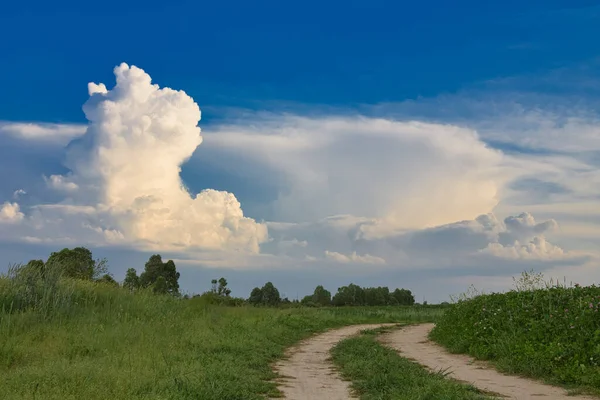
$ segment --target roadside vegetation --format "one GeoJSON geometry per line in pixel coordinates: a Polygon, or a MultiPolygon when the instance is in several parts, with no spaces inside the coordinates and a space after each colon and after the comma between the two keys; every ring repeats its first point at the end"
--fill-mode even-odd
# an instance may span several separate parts
{"type": "Polygon", "coordinates": [[[480,294],[475,292],[460,299],[448,309],[438,321],[430,337],[454,353],[467,353],[479,359],[490,360],[502,371],[542,379],[551,383],[573,388],[578,388],[600,394],[600,302],[600,288],[595,286],[582,287],[578,285],[568,285],[555,282],[544,282],[542,274],[524,273],[513,291],[505,293],[480,294]]]}
{"type": "Polygon", "coordinates": [[[387,322],[432,322],[444,312],[441,308],[405,306],[305,307],[299,302],[284,303],[273,285],[265,284],[256,303],[231,296],[226,279],[213,280],[205,294],[181,296],[178,282],[179,276],[174,263],[155,255],[150,258],[139,276],[135,269],[129,270],[123,283],[119,283],[109,274],[106,260],[94,260],[90,251],[82,247],[54,252],[46,261],[34,260],[25,265],[13,267],[0,281],[0,398],[5,399],[198,399],[255,399],[278,395],[270,364],[282,356],[287,347],[312,334],[348,324],[387,322]]]}
{"type": "Polygon", "coordinates": [[[363,331],[361,335],[341,341],[332,349],[332,358],[343,377],[351,382],[352,389],[364,400],[383,400],[387,399],[402,400],[418,400],[439,399],[452,400],[491,399],[472,386],[445,378],[443,371],[437,372],[429,372],[418,364],[400,356],[396,351],[380,344],[376,339],[378,334],[385,329],[363,331]]]}

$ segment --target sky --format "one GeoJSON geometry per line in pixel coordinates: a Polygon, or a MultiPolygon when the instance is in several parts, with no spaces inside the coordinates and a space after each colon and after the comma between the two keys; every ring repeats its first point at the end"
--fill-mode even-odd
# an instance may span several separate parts
{"type": "Polygon", "coordinates": [[[199,293],[210,288],[210,279],[226,276],[234,295],[247,297],[252,288],[271,280],[284,296],[300,299],[321,284],[333,292],[345,284],[410,288],[418,301],[442,302],[474,285],[482,291],[507,291],[522,271],[534,270],[552,278],[583,284],[597,283],[600,276],[600,1],[532,1],[316,2],[146,2],[108,0],[100,3],[61,1],[51,3],[36,1],[10,2],[0,8],[0,74],[0,273],[15,263],[42,258],[65,247],[86,246],[98,257],[108,257],[111,272],[120,281],[130,266],[141,272],[148,256],[158,253],[176,262],[183,292],[199,293]]]}

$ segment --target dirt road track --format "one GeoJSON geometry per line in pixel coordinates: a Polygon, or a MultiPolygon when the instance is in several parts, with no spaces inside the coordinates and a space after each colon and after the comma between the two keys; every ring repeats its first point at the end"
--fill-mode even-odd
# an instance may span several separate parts
{"type": "Polygon", "coordinates": [[[499,394],[504,398],[521,400],[534,399],[555,400],[598,399],[593,397],[579,396],[567,396],[567,392],[563,389],[547,385],[531,380],[519,377],[505,375],[493,369],[488,368],[482,363],[474,362],[473,358],[462,355],[449,354],[440,346],[427,340],[428,332],[433,328],[434,324],[422,324],[409,326],[384,334],[380,338],[382,343],[399,351],[402,356],[415,361],[435,371],[448,369],[452,378],[469,383],[484,391],[499,394]]]}
{"type": "Polygon", "coordinates": [[[280,382],[279,389],[285,394],[285,399],[292,400],[345,400],[354,398],[350,393],[349,383],[342,380],[329,361],[331,348],[338,342],[348,337],[358,334],[361,330],[372,329],[383,326],[392,326],[397,324],[373,324],[371,325],[355,325],[329,331],[306,340],[291,348],[287,353],[288,359],[282,360],[275,365],[275,371],[284,377],[280,382]]]}

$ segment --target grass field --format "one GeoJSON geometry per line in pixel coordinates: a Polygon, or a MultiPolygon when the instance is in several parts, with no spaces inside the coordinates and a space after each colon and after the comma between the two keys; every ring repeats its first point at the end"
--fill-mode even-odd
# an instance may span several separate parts
{"type": "MultiPolygon", "coordinates": [[[[460,301],[448,309],[431,333],[431,338],[455,353],[468,353],[480,359],[490,360],[502,371],[538,378],[570,388],[576,388],[600,394],[600,296],[600,287],[570,287],[549,284],[545,287],[531,287],[502,294],[487,294],[460,301]]],[[[532,278],[525,275],[526,280],[532,278]]]]}
{"type": "Polygon", "coordinates": [[[362,335],[341,341],[334,348],[332,352],[332,359],[339,369],[343,377],[349,380],[354,391],[364,400],[385,400],[389,399],[400,400],[425,400],[434,399],[457,400],[491,399],[481,393],[472,386],[446,379],[442,373],[432,373],[427,371],[419,365],[400,356],[393,350],[378,343],[376,339],[378,333],[385,329],[363,331],[362,335]]]}
{"type": "Polygon", "coordinates": [[[187,300],[141,292],[134,295],[120,288],[92,282],[61,280],[40,282],[24,279],[0,279],[0,399],[79,399],[255,399],[277,394],[270,364],[282,355],[285,348],[314,333],[333,327],[357,323],[415,321],[431,321],[442,315],[439,309],[402,307],[300,308],[280,309],[245,307],[230,308],[204,304],[196,299],[187,300]]]}

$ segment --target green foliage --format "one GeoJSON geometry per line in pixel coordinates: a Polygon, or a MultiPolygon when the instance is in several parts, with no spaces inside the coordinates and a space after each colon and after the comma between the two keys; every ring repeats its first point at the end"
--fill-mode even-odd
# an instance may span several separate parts
{"type": "MultiPolygon", "coordinates": [[[[103,259],[95,261],[90,250],[83,247],[77,247],[72,249],[65,248],[58,252],[52,252],[42,269],[46,272],[59,273],[68,278],[89,280],[96,279],[107,273],[107,260],[103,259]]],[[[27,264],[41,269],[40,260],[32,260],[27,264]]]]}
{"type": "Polygon", "coordinates": [[[312,295],[308,295],[303,298],[300,302],[301,306],[310,307],[331,306],[331,293],[325,289],[322,285],[318,285],[315,289],[312,295]]]}
{"type": "Polygon", "coordinates": [[[211,290],[203,293],[202,295],[196,295],[192,298],[197,299],[205,304],[229,306],[240,306],[246,303],[243,298],[235,298],[230,296],[231,290],[227,288],[227,280],[222,277],[218,280],[214,278],[211,282],[211,290]]]}
{"type": "Polygon", "coordinates": [[[267,282],[261,290],[262,298],[261,303],[270,306],[277,306],[281,302],[281,298],[279,292],[271,282],[267,282]]]}
{"type": "Polygon", "coordinates": [[[416,400],[442,399],[453,400],[484,399],[488,398],[469,385],[446,379],[443,374],[428,372],[418,364],[401,357],[393,350],[380,344],[376,340],[376,331],[365,331],[361,336],[349,338],[338,343],[332,350],[332,359],[339,368],[343,377],[351,381],[353,389],[359,394],[361,399],[383,399],[416,400]]]}
{"type": "Polygon", "coordinates": [[[169,289],[166,280],[164,276],[158,276],[158,277],[152,286],[152,289],[153,293],[158,294],[167,294],[169,293],[169,289]]]}
{"type": "Polygon", "coordinates": [[[195,295],[192,299],[199,302],[210,305],[218,305],[225,306],[238,307],[242,306],[246,303],[246,299],[228,296],[220,295],[211,291],[207,291],[200,295],[195,295]]]}
{"type": "Polygon", "coordinates": [[[159,288],[154,291],[158,293],[168,293],[174,295],[179,295],[179,287],[178,280],[180,276],[180,273],[176,271],[176,267],[172,259],[164,263],[161,256],[157,254],[151,256],[145,266],[145,270],[140,276],[139,280],[140,286],[146,288],[151,287],[155,287],[160,284],[159,288]],[[163,286],[162,280],[164,280],[164,284],[163,286]]]}
{"type": "Polygon", "coordinates": [[[262,300],[262,292],[261,288],[255,287],[251,292],[250,296],[248,299],[248,303],[253,305],[257,305],[261,304],[262,300]]]}
{"type": "Polygon", "coordinates": [[[410,290],[404,289],[396,289],[391,294],[388,287],[380,287],[362,288],[355,284],[351,284],[340,288],[332,300],[333,305],[338,306],[354,306],[363,305],[372,306],[395,305],[411,305],[415,304],[415,300],[410,290]]]}
{"type": "Polygon", "coordinates": [[[135,269],[133,268],[129,268],[126,273],[126,276],[123,282],[123,287],[127,289],[132,292],[140,288],[141,287],[140,280],[135,269]]]}
{"type": "Polygon", "coordinates": [[[359,286],[354,284],[349,284],[351,285],[341,287],[333,298],[332,303],[337,306],[354,306],[365,305],[365,294],[363,289],[359,286]]]}
{"type": "Polygon", "coordinates": [[[248,300],[248,303],[254,305],[277,306],[281,303],[281,298],[278,290],[271,282],[267,282],[262,288],[254,288],[252,291],[248,300]]]}
{"type": "Polygon", "coordinates": [[[413,296],[411,291],[406,289],[395,289],[395,290],[391,295],[392,298],[394,298],[398,305],[414,305],[415,301],[414,296],[413,296]]]}
{"type": "Polygon", "coordinates": [[[463,297],[449,308],[431,333],[431,338],[455,352],[468,353],[478,358],[492,360],[503,370],[547,379],[554,383],[584,386],[600,389],[600,292],[600,288],[595,286],[583,287],[570,287],[548,284],[544,289],[535,275],[525,273],[517,285],[517,289],[507,293],[477,294],[463,297]]]}
{"type": "Polygon", "coordinates": [[[96,280],[97,283],[101,283],[106,284],[117,287],[119,286],[118,282],[109,274],[104,274],[103,276],[96,280]]]}
{"type": "Polygon", "coordinates": [[[231,291],[227,286],[227,281],[225,278],[221,277],[218,281],[217,294],[220,296],[230,296],[231,291]]]}
{"type": "Polygon", "coordinates": [[[312,301],[316,304],[320,306],[327,306],[331,304],[331,293],[325,289],[324,288],[324,287],[320,285],[315,288],[312,298],[312,301]]]}
{"type": "Polygon", "coordinates": [[[108,398],[121,399],[207,400],[238,399],[252,400],[277,396],[271,364],[282,356],[287,347],[317,332],[347,324],[406,321],[431,321],[439,316],[439,311],[397,307],[377,308],[296,308],[286,309],[246,307],[223,307],[208,305],[199,297],[185,301],[171,296],[155,296],[148,290],[139,290],[134,294],[125,289],[88,281],[67,279],[35,279],[32,287],[25,275],[13,274],[0,279],[0,399],[28,399],[60,400],[69,399],[103,400],[108,398]],[[29,299],[36,299],[17,312],[10,306],[29,299]],[[33,288],[35,296],[26,293],[33,288]]]}

